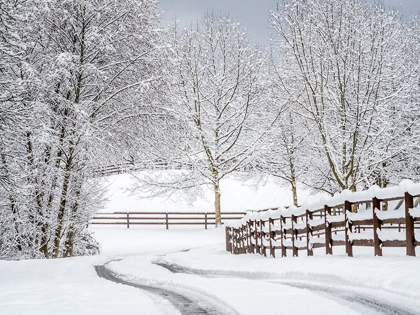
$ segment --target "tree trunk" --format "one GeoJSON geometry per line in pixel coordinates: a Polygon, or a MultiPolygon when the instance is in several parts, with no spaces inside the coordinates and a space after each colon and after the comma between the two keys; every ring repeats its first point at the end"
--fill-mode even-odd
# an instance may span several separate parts
{"type": "MultiPolygon", "coordinates": [[[[22,246],[20,242],[21,241],[20,237],[19,228],[19,222],[18,218],[17,207],[14,196],[13,196],[12,192],[8,192],[8,198],[10,202],[10,208],[12,215],[14,228],[16,235],[18,238],[17,243],[17,247],[18,251],[22,251],[22,246]]],[[[1,160],[5,171],[5,176],[9,181],[10,177],[9,172],[7,165],[6,157],[2,152],[1,156],[1,160]]]]}
{"type": "MultiPolygon", "coordinates": [[[[378,177],[378,183],[379,187],[383,188],[387,188],[389,181],[384,175],[380,174],[378,177]]],[[[382,201],[382,211],[387,211],[388,209],[388,201],[384,201],[383,203],[382,201]]],[[[386,163],[382,163],[382,167],[385,168],[386,168],[386,163]]]]}
{"type": "Polygon", "coordinates": [[[77,221],[77,217],[79,206],[79,201],[81,190],[81,184],[79,181],[75,195],[75,199],[71,212],[71,216],[70,220],[71,222],[67,236],[67,238],[65,244],[65,252],[64,257],[71,257],[73,256],[74,244],[74,237],[76,234],[76,226],[75,221],[77,221]]]}
{"type": "Polygon", "coordinates": [[[221,198],[219,182],[218,180],[214,185],[215,200],[214,204],[215,208],[215,221],[216,227],[221,226],[221,198]]]}
{"type": "Polygon", "coordinates": [[[64,222],[63,221],[64,216],[66,207],[68,190],[69,189],[70,173],[71,165],[71,161],[67,161],[66,166],[61,196],[60,205],[57,217],[57,226],[55,234],[54,243],[54,253],[53,257],[57,259],[59,255],[61,235],[63,227],[64,222]]]}
{"type": "Polygon", "coordinates": [[[298,198],[296,185],[292,184],[293,201],[293,203],[297,208],[298,206],[298,198]]]}

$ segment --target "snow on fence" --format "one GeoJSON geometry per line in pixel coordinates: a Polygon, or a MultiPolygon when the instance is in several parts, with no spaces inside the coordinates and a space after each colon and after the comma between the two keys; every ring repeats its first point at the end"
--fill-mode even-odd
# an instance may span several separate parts
{"type": "Polygon", "coordinates": [[[226,222],[226,250],[234,254],[257,253],[267,256],[267,249],[272,257],[276,257],[276,250],[280,250],[282,258],[287,256],[287,250],[291,250],[294,256],[298,256],[299,251],[305,250],[308,256],[312,256],[314,248],[325,248],[325,254],[333,254],[333,246],[344,246],[348,256],[353,257],[353,246],[367,246],[374,247],[374,256],[382,256],[382,247],[406,247],[406,254],[411,257],[416,255],[415,249],[420,243],[420,183],[416,184],[408,180],[403,180],[399,186],[381,189],[376,185],[365,191],[353,192],[346,190],[331,197],[323,197],[317,200],[306,203],[299,207],[281,208],[256,211],[250,211],[240,220],[226,222]],[[399,201],[394,210],[385,211],[387,203],[399,201]]]}
{"type": "MultiPolygon", "coordinates": [[[[215,225],[215,214],[206,212],[114,212],[112,213],[98,213],[91,219],[90,224],[99,225],[124,225],[128,228],[132,225],[165,225],[168,230],[170,225],[204,225],[205,229],[207,229],[209,225],[215,225]]],[[[244,212],[223,212],[221,215],[222,223],[226,220],[240,220],[246,213],[244,212]]]]}

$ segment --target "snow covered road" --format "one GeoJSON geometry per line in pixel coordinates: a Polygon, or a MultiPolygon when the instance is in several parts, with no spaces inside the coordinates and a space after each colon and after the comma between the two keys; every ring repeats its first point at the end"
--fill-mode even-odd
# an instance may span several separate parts
{"type": "Polygon", "coordinates": [[[383,257],[372,257],[371,253],[356,252],[353,259],[343,255],[327,256],[315,253],[314,257],[265,258],[258,255],[231,255],[224,250],[224,229],[175,229],[171,230],[136,228],[94,227],[95,237],[102,243],[102,252],[100,256],[49,260],[35,260],[15,262],[0,261],[0,315],[61,314],[65,315],[76,314],[143,314],[147,315],[164,314],[296,314],[420,314],[420,259],[389,253],[383,257]]]}
{"type": "MultiPolygon", "coordinates": [[[[317,293],[322,296],[335,300],[341,300],[341,304],[350,305],[359,310],[363,314],[373,313],[390,315],[394,314],[407,315],[413,315],[418,314],[418,311],[410,310],[400,304],[394,304],[388,301],[395,301],[399,299],[397,295],[390,299],[384,299],[365,292],[362,294],[360,288],[355,287],[351,288],[338,285],[327,285],[320,283],[309,283],[301,281],[281,280],[269,280],[276,277],[274,274],[270,276],[262,276],[260,280],[266,280],[272,283],[277,283],[283,286],[288,286],[317,293]]],[[[213,272],[206,272],[169,263],[160,260],[154,263],[174,273],[189,274],[194,274],[203,277],[220,278],[231,277],[252,280],[257,280],[256,276],[251,273],[213,272]]],[[[250,282],[249,286],[253,286],[250,282]]]]}
{"type": "Polygon", "coordinates": [[[232,309],[230,309],[226,306],[222,308],[202,294],[198,294],[195,292],[186,292],[186,289],[182,294],[178,288],[168,286],[170,285],[160,286],[143,284],[127,281],[120,278],[110,270],[106,268],[106,264],[94,267],[99,277],[118,283],[130,286],[149,292],[167,300],[183,315],[193,315],[197,314],[210,315],[221,315],[225,314],[227,315],[231,314],[233,315],[238,314],[232,309]]]}

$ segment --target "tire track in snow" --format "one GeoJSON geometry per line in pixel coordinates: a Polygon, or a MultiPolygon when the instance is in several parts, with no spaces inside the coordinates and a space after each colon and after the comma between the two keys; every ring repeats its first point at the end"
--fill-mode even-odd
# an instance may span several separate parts
{"type": "MultiPolygon", "coordinates": [[[[336,300],[337,298],[348,303],[363,307],[385,315],[415,315],[419,313],[410,311],[376,298],[348,290],[344,290],[340,287],[339,289],[327,286],[310,284],[299,282],[275,280],[270,282],[310,291],[321,295],[327,298],[336,300]]],[[[244,272],[237,272],[229,274],[223,272],[211,271],[207,273],[203,271],[168,263],[162,261],[158,261],[153,263],[174,273],[178,273],[191,274],[205,277],[218,278],[222,277],[237,278],[252,280],[269,280],[268,276],[259,279],[252,275],[248,275],[244,272]]]]}
{"type": "Polygon", "coordinates": [[[120,278],[110,270],[106,268],[106,264],[113,262],[111,261],[103,265],[94,266],[97,274],[100,277],[110,281],[134,287],[159,296],[167,300],[178,310],[184,315],[193,315],[197,314],[210,315],[219,315],[226,314],[226,310],[221,310],[213,303],[212,303],[203,297],[202,299],[197,299],[197,293],[192,296],[187,296],[170,289],[136,283],[124,280],[120,278]]]}
{"type": "Polygon", "coordinates": [[[414,313],[378,299],[371,297],[362,295],[355,292],[344,290],[338,290],[331,287],[323,286],[319,285],[307,284],[299,282],[286,282],[274,281],[271,283],[277,283],[295,288],[308,290],[322,295],[325,297],[330,298],[334,297],[343,300],[352,304],[360,305],[386,315],[414,315],[417,313],[414,313]]]}

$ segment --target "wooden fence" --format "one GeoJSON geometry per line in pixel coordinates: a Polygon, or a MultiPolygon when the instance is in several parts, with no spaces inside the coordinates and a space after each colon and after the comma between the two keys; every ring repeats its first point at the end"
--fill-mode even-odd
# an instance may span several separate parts
{"type": "MultiPolygon", "coordinates": [[[[327,205],[319,203],[310,210],[303,207],[287,209],[269,210],[248,213],[242,220],[228,223],[226,227],[226,250],[234,254],[257,253],[267,256],[267,249],[272,257],[276,257],[276,250],[280,250],[282,258],[287,256],[287,250],[291,250],[292,256],[298,256],[299,251],[305,250],[308,256],[312,256],[315,248],[325,248],[325,254],[333,254],[333,248],[337,246],[345,246],[345,250],[348,256],[353,256],[353,246],[363,246],[374,247],[374,256],[382,256],[382,248],[387,247],[405,247],[407,256],[416,256],[416,246],[420,246],[420,195],[417,183],[413,195],[407,192],[391,193],[389,198],[378,199],[378,196],[366,201],[366,194],[360,193],[346,193],[349,198],[343,202],[338,198],[331,197],[327,205]],[[400,201],[394,210],[384,211],[390,201],[400,201]]],[[[383,189],[379,195],[383,197],[387,190],[383,189]]]]}
{"type": "MultiPolygon", "coordinates": [[[[205,229],[207,229],[209,225],[215,225],[215,214],[206,212],[114,212],[112,213],[98,213],[91,219],[90,224],[97,225],[126,225],[126,227],[130,229],[130,225],[165,225],[168,230],[170,225],[204,225],[205,229]]],[[[242,218],[247,213],[243,212],[225,212],[221,214],[222,223],[227,220],[237,220],[242,218]]]]}

